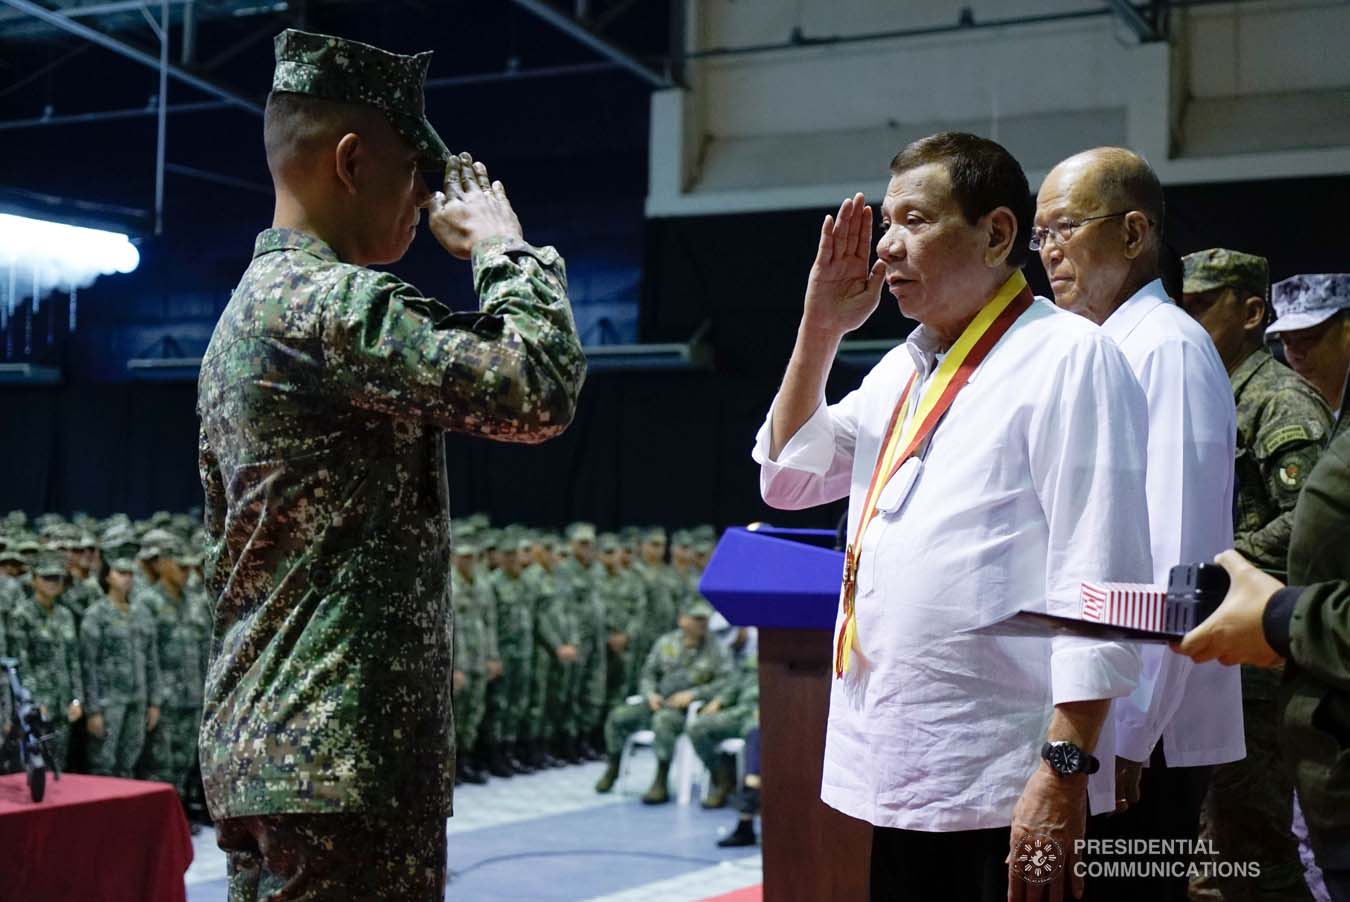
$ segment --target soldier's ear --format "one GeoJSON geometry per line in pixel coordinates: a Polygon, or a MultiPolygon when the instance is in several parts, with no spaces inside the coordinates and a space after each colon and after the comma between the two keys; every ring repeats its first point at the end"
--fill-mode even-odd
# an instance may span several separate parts
{"type": "Polygon", "coordinates": [[[357,193],[356,173],[359,155],[361,150],[361,139],[358,134],[350,132],[343,135],[337,144],[334,160],[336,176],[349,194],[353,195],[357,193]]]}
{"type": "Polygon", "coordinates": [[[1267,309],[1265,300],[1258,296],[1250,296],[1243,301],[1243,327],[1245,331],[1259,331],[1263,329],[1266,323],[1267,309]]]}

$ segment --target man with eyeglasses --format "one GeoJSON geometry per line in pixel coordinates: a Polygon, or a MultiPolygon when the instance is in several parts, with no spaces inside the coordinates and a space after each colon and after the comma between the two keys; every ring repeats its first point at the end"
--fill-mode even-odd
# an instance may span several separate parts
{"type": "MultiPolygon", "coordinates": [[[[1167,297],[1160,279],[1164,204],[1161,184],[1145,160],[1127,149],[1107,147],[1085,151],[1058,164],[1045,179],[1038,194],[1031,248],[1038,250],[1058,305],[1094,321],[1122,349],[1147,397],[1149,426],[1146,489],[1154,584],[1165,585],[1170,569],[1178,563],[1209,561],[1233,543],[1232,506],[1236,426],[1234,401],[1226,370],[1208,334],[1167,297]]],[[[1115,702],[1118,814],[1093,820],[1090,837],[1195,840],[1199,827],[1199,812],[1215,765],[1245,757],[1239,671],[1213,663],[1194,665],[1158,646],[1147,646],[1139,688],[1115,702]]],[[[1092,899],[1187,899],[1187,878],[1115,879],[1094,885],[1092,899]]]]}
{"type": "Polygon", "coordinates": [[[1277,283],[1272,289],[1272,302],[1278,317],[1267,330],[1267,335],[1278,337],[1291,367],[1316,387],[1339,420],[1343,414],[1347,399],[1346,385],[1350,369],[1350,273],[1334,274],[1298,275],[1277,283]]]}

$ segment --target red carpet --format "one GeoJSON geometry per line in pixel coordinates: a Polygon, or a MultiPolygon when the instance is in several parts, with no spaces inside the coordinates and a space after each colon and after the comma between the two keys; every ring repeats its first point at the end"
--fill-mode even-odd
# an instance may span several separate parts
{"type": "Polygon", "coordinates": [[[702,902],[762,902],[762,884],[752,887],[746,888],[705,900],[702,902]]]}

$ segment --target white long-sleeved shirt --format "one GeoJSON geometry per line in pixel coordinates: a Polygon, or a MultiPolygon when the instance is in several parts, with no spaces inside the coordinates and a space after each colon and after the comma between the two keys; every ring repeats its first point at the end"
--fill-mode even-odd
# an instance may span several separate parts
{"type": "MultiPolygon", "coordinates": [[[[1236,416],[1230,379],[1207,332],[1166,297],[1160,280],[1154,280],[1126,301],[1102,325],[1102,330],[1121,348],[1147,397],[1149,416],[1147,491],[1154,585],[1166,586],[1170,569],[1177,564],[1208,562],[1233,544],[1233,498],[1236,416]]],[[[1144,647],[1142,680],[1133,694],[1114,703],[1117,755],[1146,763],[1161,736],[1168,766],[1196,766],[1229,762],[1245,757],[1239,669],[1212,662],[1200,665],[1157,645],[1144,647]]]]}
{"type": "MultiPolygon", "coordinates": [[[[1026,608],[1078,616],[1080,582],[1087,580],[1147,581],[1151,573],[1144,486],[1147,421],[1145,398],[1120,351],[1093,325],[1038,298],[980,364],[934,433],[922,458],[910,459],[881,492],[881,511],[863,535],[856,594],[858,645],[849,674],[833,682],[822,783],[822,800],[845,813],[883,827],[949,831],[1005,826],[1038,762],[1054,703],[1121,697],[1135,688],[1141,661],[1136,646],[1071,638],[1006,638],[962,633],[1026,608]]],[[[887,355],[841,403],[821,406],[771,461],[769,421],[761,429],[753,455],[761,465],[761,495],[774,507],[799,509],[849,496],[849,538],[857,542],[858,520],[890,415],[911,372],[924,379],[934,366],[933,338],[922,326],[887,355]]],[[[1091,807],[1096,812],[1114,809],[1114,767],[1107,765],[1089,782],[1091,807]]],[[[1115,748],[1109,719],[1098,748],[1115,748]]]]}

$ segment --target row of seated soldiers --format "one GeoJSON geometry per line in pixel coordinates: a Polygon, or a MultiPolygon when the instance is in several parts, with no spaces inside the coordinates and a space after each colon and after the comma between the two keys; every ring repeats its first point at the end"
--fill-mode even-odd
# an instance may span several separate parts
{"type": "MultiPolygon", "coordinates": [[[[0,520],[0,656],[15,659],[23,685],[40,705],[53,727],[47,751],[62,770],[163,781],[175,786],[195,823],[208,821],[196,771],[198,733],[212,621],[201,583],[200,533],[193,534],[191,516],[162,514],[138,524],[121,515],[102,521],[80,516],[75,523],[47,514],[30,524],[21,512],[0,520]]],[[[0,753],[0,773],[18,769],[18,734],[8,687],[0,692],[0,715],[4,740],[0,753]]]]}
{"type": "Polygon", "coordinates": [[[625,738],[655,716],[660,775],[646,801],[666,801],[665,778],[677,730],[645,702],[639,707],[651,717],[629,715],[630,698],[674,695],[681,712],[694,700],[709,701],[731,676],[731,649],[747,652],[747,632],[730,630],[726,643],[705,640],[711,607],[698,593],[698,583],[716,537],[710,528],[676,531],[669,539],[662,528],[598,534],[590,523],[572,523],[562,537],[514,526],[495,531],[475,516],[456,528],[451,585],[455,614],[454,712],[458,754],[457,779],[473,783],[585,760],[608,758],[614,771],[625,738]],[[688,673],[693,682],[673,688],[676,669],[688,673]],[[698,635],[690,645],[683,637],[698,635]]]}

